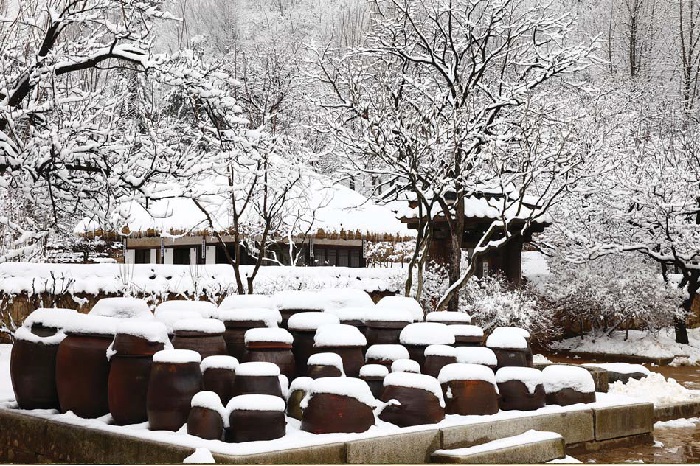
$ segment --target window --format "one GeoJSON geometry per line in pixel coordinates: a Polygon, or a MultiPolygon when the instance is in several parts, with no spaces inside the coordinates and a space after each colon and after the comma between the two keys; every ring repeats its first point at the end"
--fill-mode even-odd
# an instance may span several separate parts
{"type": "Polygon", "coordinates": [[[362,251],[361,247],[336,247],[314,246],[313,251],[314,251],[313,264],[317,266],[336,266],[356,268],[361,267],[361,261],[362,251]]]}
{"type": "Polygon", "coordinates": [[[338,249],[338,266],[347,267],[349,266],[349,250],[345,248],[341,249],[338,249]]]}
{"type": "Polygon", "coordinates": [[[134,263],[139,264],[148,264],[150,261],[150,250],[148,249],[135,249],[134,252],[135,253],[134,258],[134,263]]]}
{"type": "Polygon", "coordinates": [[[173,248],[173,265],[190,265],[190,248],[173,248]]]}

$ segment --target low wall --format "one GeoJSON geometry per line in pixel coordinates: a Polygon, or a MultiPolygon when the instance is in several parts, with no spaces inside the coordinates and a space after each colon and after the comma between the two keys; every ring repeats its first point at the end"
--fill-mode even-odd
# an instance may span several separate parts
{"type": "MultiPolygon", "coordinates": [[[[563,436],[568,449],[596,449],[610,441],[652,441],[654,409],[652,404],[636,404],[625,406],[598,407],[555,413],[545,413],[511,419],[443,427],[424,426],[405,429],[402,433],[350,440],[341,442],[247,455],[212,454],[217,463],[246,464],[342,464],[427,463],[435,450],[472,446],[493,440],[526,432],[531,429],[556,432],[563,436]]],[[[179,463],[195,449],[182,446],[152,441],[116,432],[120,428],[110,426],[110,431],[86,428],[79,425],[45,419],[18,411],[0,408],[0,462],[46,463],[51,462],[128,464],[133,463],[179,463]]]]}

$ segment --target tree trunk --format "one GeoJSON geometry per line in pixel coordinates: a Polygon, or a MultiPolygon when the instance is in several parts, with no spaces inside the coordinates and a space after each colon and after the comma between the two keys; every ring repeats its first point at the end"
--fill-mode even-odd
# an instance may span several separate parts
{"type": "MultiPolygon", "coordinates": [[[[462,240],[464,229],[464,201],[461,197],[455,205],[455,217],[450,230],[450,235],[448,271],[449,284],[452,285],[460,280],[461,276],[461,254],[462,240]]],[[[451,298],[448,304],[448,310],[455,312],[459,310],[459,293],[454,293],[451,298]]]]}
{"type": "Polygon", "coordinates": [[[685,319],[677,317],[674,317],[674,324],[676,340],[676,343],[683,344],[689,344],[687,329],[685,319]]]}

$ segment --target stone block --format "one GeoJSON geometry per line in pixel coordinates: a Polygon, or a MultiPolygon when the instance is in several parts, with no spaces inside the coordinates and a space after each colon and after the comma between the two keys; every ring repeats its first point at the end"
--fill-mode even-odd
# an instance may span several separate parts
{"type": "Polygon", "coordinates": [[[407,464],[426,463],[430,461],[430,455],[441,446],[441,432],[437,428],[425,431],[411,432],[365,439],[355,440],[346,442],[347,463],[358,464],[407,464]]]}
{"type": "Polygon", "coordinates": [[[643,434],[653,432],[654,416],[654,405],[651,403],[640,403],[631,405],[594,408],[595,438],[598,441],[643,434]]]}
{"type": "Polygon", "coordinates": [[[525,434],[501,439],[474,447],[451,450],[438,450],[432,454],[431,461],[437,463],[462,464],[524,464],[543,463],[560,458],[564,458],[565,452],[563,436],[549,432],[530,432],[525,434]]]}
{"type": "Polygon", "coordinates": [[[346,457],[346,449],[344,443],[329,444],[286,450],[276,451],[247,455],[228,455],[212,453],[216,463],[229,464],[340,464],[345,463],[346,457]]]}
{"type": "Polygon", "coordinates": [[[593,412],[589,409],[572,411],[562,413],[534,415],[510,420],[486,421],[468,425],[447,427],[442,429],[442,448],[458,448],[471,446],[502,438],[520,434],[529,430],[550,431],[562,435],[566,445],[594,440],[594,433],[593,412]]]}
{"type": "Polygon", "coordinates": [[[685,401],[664,405],[656,405],[654,409],[654,421],[666,421],[685,418],[700,417],[700,402],[696,401],[685,401]]]}
{"type": "Polygon", "coordinates": [[[592,375],[595,385],[595,391],[600,392],[607,393],[609,389],[609,380],[608,371],[605,370],[598,367],[578,365],[578,367],[582,367],[588,371],[592,375]]]}

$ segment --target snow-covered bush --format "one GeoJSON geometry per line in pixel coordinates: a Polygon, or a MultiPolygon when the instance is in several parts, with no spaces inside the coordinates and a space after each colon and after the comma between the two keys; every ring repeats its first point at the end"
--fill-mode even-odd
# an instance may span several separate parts
{"type": "Polygon", "coordinates": [[[579,332],[611,332],[618,329],[628,329],[633,328],[653,331],[673,324],[673,317],[679,314],[679,306],[683,299],[685,293],[672,284],[666,284],[654,264],[642,260],[638,257],[628,255],[624,256],[608,256],[584,263],[571,263],[555,257],[548,263],[552,274],[534,288],[552,310],[556,311],[560,325],[579,332]]]}

